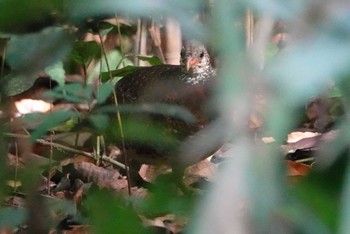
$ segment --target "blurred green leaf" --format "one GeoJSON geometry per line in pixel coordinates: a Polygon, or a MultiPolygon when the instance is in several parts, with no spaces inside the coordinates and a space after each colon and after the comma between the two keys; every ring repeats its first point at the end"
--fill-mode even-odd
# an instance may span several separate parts
{"type": "Polygon", "coordinates": [[[110,119],[107,115],[101,114],[92,114],[90,115],[89,115],[88,119],[93,125],[94,129],[99,130],[97,131],[102,131],[108,127],[110,126],[110,119]]]}
{"type": "Polygon", "coordinates": [[[113,30],[113,27],[109,27],[111,28],[107,28],[100,31],[101,37],[103,37],[113,30]]]}
{"type": "Polygon", "coordinates": [[[122,12],[125,14],[127,12],[136,15],[153,15],[157,14],[180,15],[185,14],[186,11],[194,10],[198,9],[201,2],[197,0],[191,1],[180,0],[175,2],[170,0],[162,1],[152,1],[132,0],[120,2],[117,1],[105,0],[100,1],[98,5],[96,2],[90,0],[86,1],[81,1],[79,0],[77,1],[70,2],[70,14],[73,19],[86,18],[93,16],[109,14],[113,15],[116,11],[117,13],[122,12]]]}
{"type": "Polygon", "coordinates": [[[131,36],[135,34],[137,30],[137,26],[135,24],[131,24],[120,22],[114,24],[103,20],[109,17],[107,16],[103,17],[103,15],[101,16],[97,16],[92,18],[88,18],[87,22],[85,22],[85,24],[91,33],[96,34],[100,33],[102,37],[110,33],[110,32],[117,33],[124,36],[131,36]]]}
{"type": "Polygon", "coordinates": [[[118,108],[114,105],[100,107],[93,109],[98,113],[117,113],[117,111],[122,113],[126,113],[137,114],[137,113],[144,114],[156,114],[174,118],[177,119],[182,120],[190,124],[196,122],[196,120],[191,112],[184,108],[176,105],[155,103],[153,104],[143,104],[139,105],[127,104],[118,105],[118,108]]]}
{"type": "Polygon", "coordinates": [[[340,200],[346,173],[349,161],[348,156],[348,151],[346,150],[337,155],[334,155],[335,161],[333,164],[326,168],[311,171],[310,175],[300,181],[298,185],[293,188],[292,190],[302,203],[307,207],[326,225],[334,232],[336,232],[339,224],[339,210],[341,207],[340,200]]]}
{"type": "Polygon", "coordinates": [[[65,71],[63,67],[63,63],[60,61],[57,62],[45,68],[45,72],[50,76],[52,80],[55,80],[60,86],[64,85],[65,81],[65,71]]]}
{"type": "MultiPolygon", "coordinates": [[[[142,67],[134,66],[125,66],[127,67],[123,67],[123,68],[111,71],[112,78],[113,77],[122,77],[127,75],[135,71],[142,69],[142,67]]],[[[100,75],[102,76],[102,81],[105,82],[109,80],[109,74],[108,72],[104,72],[100,75]]]]}
{"type": "Polygon", "coordinates": [[[316,95],[327,87],[331,78],[336,78],[348,69],[347,65],[350,58],[350,43],[347,41],[339,41],[331,37],[320,36],[320,37],[307,44],[301,44],[293,48],[289,48],[288,52],[284,53],[269,67],[269,74],[273,82],[287,100],[296,104],[301,104],[311,97],[316,95]]]}
{"type": "Polygon", "coordinates": [[[66,216],[70,216],[74,215],[76,211],[76,208],[75,203],[69,200],[57,199],[48,199],[46,205],[47,203],[48,207],[52,213],[57,214],[65,215],[66,216]]]}
{"type": "Polygon", "coordinates": [[[250,3],[252,8],[256,9],[257,11],[266,13],[267,14],[275,16],[277,18],[282,19],[287,21],[299,16],[297,15],[304,9],[305,9],[306,2],[304,1],[290,1],[268,0],[263,1],[255,0],[249,0],[248,2],[250,3]]]}
{"type": "Polygon", "coordinates": [[[319,218],[328,228],[335,231],[337,225],[337,221],[339,217],[338,214],[338,210],[337,197],[334,197],[327,195],[327,190],[323,190],[311,184],[307,184],[309,185],[304,185],[298,186],[298,196],[302,198],[302,202],[307,208],[311,209],[315,216],[319,218]]]}
{"type": "Polygon", "coordinates": [[[200,198],[192,194],[179,195],[178,191],[178,186],[173,174],[159,175],[154,182],[154,189],[152,189],[152,194],[150,194],[149,199],[145,200],[142,205],[142,212],[149,217],[157,217],[161,216],[165,214],[172,214],[180,216],[186,218],[193,210],[195,204],[195,200],[200,198]]]}
{"type": "MultiPolygon", "coordinates": [[[[117,31],[117,26],[107,22],[101,21],[103,22],[98,22],[98,29],[101,36],[102,37],[106,36],[106,35],[112,31],[117,31]]],[[[94,31],[93,33],[95,33],[94,31]]]]}
{"type": "Polygon", "coordinates": [[[103,103],[108,99],[106,98],[110,97],[113,91],[114,87],[114,85],[110,83],[102,83],[98,88],[97,99],[97,103],[99,104],[103,103]]]}
{"type": "Polygon", "coordinates": [[[38,33],[19,36],[12,36],[8,44],[7,57],[7,61],[11,68],[18,73],[32,74],[45,69],[46,67],[64,59],[71,47],[72,38],[68,30],[57,27],[50,27],[38,33]]]}
{"type": "Polygon", "coordinates": [[[296,225],[294,228],[294,233],[304,233],[308,234],[319,233],[332,233],[330,228],[317,217],[317,214],[314,214],[308,207],[303,204],[297,199],[291,198],[289,202],[281,207],[278,211],[281,216],[293,221],[296,225]]]}
{"type": "MultiPolygon", "coordinates": [[[[150,146],[157,149],[158,153],[162,151],[167,152],[176,148],[180,143],[178,138],[183,136],[178,136],[179,134],[174,131],[172,132],[160,123],[154,121],[150,121],[146,119],[123,118],[123,131],[124,137],[127,141],[142,147],[148,148],[150,146]]],[[[105,131],[106,137],[112,142],[116,142],[120,143],[122,139],[120,132],[120,127],[116,120],[112,122],[114,123],[109,125],[105,131]]]]}
{"type": "Polygon", "coordinates": [[[34,142],[35,140],[39,138],[47,132],[51,130],[61,124],[71,119],[74,119],[78,117],[78,113],[73,111],[56,111],[43,116],[42,115],[43,119],[42,121],[39,125],[31,134],[31,141],[34,142]]]}
{"type": "Polygon", "coordinates": [[[71,59],[78,64],[83,66],[86,67],[90,64],[92,60],[96,58],[100,58],[101,54],[101,49],[99,45],[98,45],[96,41],[87,41],[89,42],[81,41],[77,41],[74,45],[72,50],[70,56],[71,59]]]}
{"type": "Polygon", "coordinates": [[[138,56],[139,59],[143,61],[149,62],[152,66],[161,65],[164,63],[156,56],[149,57],[145,56],[138,56]]]}
{"type": "Polygon", "coordinates": [[[273,59],[278,55],[279,51],[278,45],[271,43],[269,43],[267,47],[265,52],[265,56],[267,61],[268,62],[273,59]]]}
{"type": "Polygon", "coordinates": [[[62,86],[59,86],[50,91],[46,92],[43,97],[49,98],[55,100],[65,100],[69,102],[78,103],[87,103],[93,100],[93,89],[92,85],[88,85],[84,86],[83,84],[77,83],[74,83],[70,84],[66,84],[62,86]]]}
{"type": "Polygon", "coordinates": [[[350,195],[350,167],[349,164],[345,172],[345,180],[341,197],[342,206],[340,208],[340,219],[339,232],[337,233],[349,233],[350,231],[350,221],[349,223],[350,217],[350,203],[349,199],[350,195]]]}
{"type": "Polygon", "coordinates": [[[99,27],[102,31],[101,32],[102,36],[107,34],[106,33],[106,32],[109,33],[110,31],[114,32],[118,32],[118,27],[119,27],[121,35],[132,36],[135,32],[136,34],[137,27],[134,25],[130,25],[122,24],[122,22],[119,26],[112,24],[111,23],[102,21],[102,22],[99,23],[99,27]]]}
{"type": "Polygon", "coordinates": [[[332,86],[334,87],[331,87],[328,93],[328,97],[333,98],[339,98],[343,96],[342,91],[341,89],[336,86],[332,86]]]}
{"type": "Polygon", "coordinates": [[[78,121],[75,119],[70,119],[64,122],[64,123],[54,127],[51,129],[49,130],[61,132],[66,132],[71,131],[71,129],[77,125],[78,121]]]}
{"type": "MultiPolygon", "coordinates": [[[[109,67],[111,70],[117,68],[117,66],[121,67],[130,65],[133,63],[128,59],[124,58],[120,52],[121,51],[115,50],[113,50],[107,53],[107,59],[109,67]]],[[[105,58],[102,58],[102,68],[101,65],[101,59],[96,65],[93,70],[89,75],[88,80],[90,81],[94,78],[98,77],[102,71],[101,77],[102,76],[101,78],[103,82],[109,80],[108,68],[106,64],[105,58]]]]}
{"type": "Polygon", "coordinates": [[[11,74],[4,76],[6,77],[2,78],[7,80],[4,82],[5,86],[4,90],[7,96],[11,96],[19,94],[27,90],[32,87],[34,83],[37,78],[37,75],[22,75],[11,73],[11,74]]]}
{"type": "Polygon", "coordinates": [[[93,233],[120,233],[137,234],[141,234],[148,233],[143,226],[142,222],[138,215],[125,201],[113,195],[113,193],[104,190],[100,190],[94,189],[88,194],[87,199],[85,203],[88,210],[90,222],[92,225],[93,233]]]}
{"type": "Polygon", "coordinates": [[[109,15],[113,16],[116,14],[127,14],[133,16],[145,16],[147,17],[152,16],[156,19],[164,16],[173,17],[181,22],[183,27],[189,36],[203,36],[206,28],[200,23],[192,20],[194,15],[196,15],[201,9],[203,2],[202,0],[194,0],[190,1],[184,0],[173,1],[169,0],[160,1],[156,0],[149,1],[137,0],[122,1],[104,0],[97,2],[90,0],[73,0],[75,1],[68,1],[70,20],[74,22],[79,22],[84,19],[91,17],[103,15],[109,15]]]}
{"type": "Polygon", "coordinates": [[[25,209],[21,208],[7,207],[9,208],[1,208],[0,211],[0,228],[14,228],[24,224],[27,218],[27,212],[25,209]]]}
{"type": "Polygon", "coordinates": [[[44,0],[28,0],[24,1],[20,0],[2,0],[0,3],[0,32],[17,33],[22,33],[38,31],[46,27],[54,24],[61,16],[64,1],[60,0],[52,0],[48,1],[44,0]]]}

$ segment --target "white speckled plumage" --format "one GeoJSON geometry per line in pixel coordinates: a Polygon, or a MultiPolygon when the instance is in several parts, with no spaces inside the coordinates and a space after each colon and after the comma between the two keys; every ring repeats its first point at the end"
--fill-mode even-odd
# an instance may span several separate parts
{"type": "Polygon", "coordinates": [[[206,49],[203,44],[197,41],[192,40],[185,44],[181,52],[181,60],[180,62],[184,69],[184,71],[181,77],[185,82],[195,85],[197,84],[204,83],[216,76],[216,71],[211,67],[210,57],[206,49]],[[195,59],[199,62],[193,66],[187,72],[186,65],[189,59],[195,59]]]}

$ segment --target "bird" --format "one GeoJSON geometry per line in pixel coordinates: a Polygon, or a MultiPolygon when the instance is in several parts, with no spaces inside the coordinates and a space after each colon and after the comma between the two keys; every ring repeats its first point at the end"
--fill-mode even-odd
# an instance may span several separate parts
{"type": "MultiPolygon", "coordinates": [[[[115,89],[117,98],[119,105],[136,105],[140,107],[150,105],[157,105],[161,108],[166,105],[177,106],[189,112],[193,117],[195,121],[186,121],[182,119],[162,113],[139,112],[135,113],[122,113],[122,122],[125,140],[125,150],[128,158],[142,164],[158,165],[163,164],[169,165],[174,168],[178,165],[181,165],[181,170],[189,165],[182,165],[179,161],[179,148],[183,142],[193,137],[212,122],[216,117],[216,112],[212,110],[209,104],[212,98],[216,81],[216,70],[211,66],[210,57],[204,45],[200,42],[196,40],[190,40],[185,42],[181,52],[180,65],[169,65],[165,64],[142,68],[125,76],[117,82],[115,89]]],[[[220,147],[216,145],[210,152],[206,152],[196,157],[192,162],[197,162],[208,157],[220,147]]]]}

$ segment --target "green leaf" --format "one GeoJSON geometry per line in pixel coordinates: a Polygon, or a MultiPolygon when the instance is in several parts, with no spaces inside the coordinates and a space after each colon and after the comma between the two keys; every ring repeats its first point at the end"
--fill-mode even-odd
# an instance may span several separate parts
{"type": "Polygon", "coordinates": [[[92,85],[89,85],[83,86],[83,84],[78,83],[74,83],[72,84],[68,84],[61,86],[56,87],[55,89],[44,94],[44,97],[49,98],[55,100],[65,100],[69,102],[78,103],[86,103],[90,102],[93,98],[93,89],[92,85]]]}
{"type": "Polygon", "coordinates": [[[115,30],[116,26],[106,22],[101,22],[99,25],[100,33],[101,37],[103,37],[113,30],[115,30]]]}
{"type": "Polygon", "coordinates": [[[43,120],[36,129],[32,132],[31,137],[31,141],[33,142],[37,139],[43,135],[48,131],[61,124],[71,119],[77,118],[78,117],[78,113],[73,111],[56,111],[45,115],[43,120]]]}
{"type": "MultiPolygon", "coordinates": [[[[142,67],[134,66],[125,66],[127,67],[123,67],[123,68],[111,71],[112,78],[113,77],[123,77],[135,71],[142,69],[142,67]]],[[[109,76],[108,72],[103,72],[101,75],[102,79],[102,82],[105,82],[109,80],[109,76]]]]}
{"type": "MultiPolygon", "coordinates": [[[[114,24],[108,22],[102,21],[103,22],[98,22],[96,23],[101,35],[104,36],[110,32],[118,32],[119,34],[119,30],[121,35],[131,36],[135,34],[137,30],[137,27],[134,25],[127,25],[122,23],[118,26],[114,24]],[[118,28],[119,26],[119,29],[118,28]]],[[[93,31],[92,33],[94,33],[93,31]]]]}
{"type": "MultiPolygon", "coordinates": [[[[110,69],[115,68],[118,66],[121,67],[129,65],[133,64],[132,63],[131,61],[123,57],[119,50],[112,50],[107,54],[107,58],[109,66],[110,69]]],[[[101,61],[98,63],[96,65],[91,73],[88,78],[89,81],[98,76],[99,76],[100,72],[102,72],[102,80],[105,81],[109,80],[108,69],[107,64],[106,66],[105,58],[103,58],[102,61],[102,69],[101,66],[101,61]]]]}
{"type": "Polygon", "coordinates": [[[194,117],[191,112],[184,108],[176,105],[164,104],[159,103],[156,103],[152,104],[144,104],[138,105],[128,104],[124,104],[120,105],[117,107],[113,105],[105,106],[98,108],[93,109],[98,113],[117,113],[117,111],[124,113],[131,113],[136,114],[138,113],[143,114],[141,113],[148,114],[156,114],[165,116],[170,117],[184,121],[188,123],[195,123],[196,121],[194,117]]]}
{"type": "Polygon", "coordinates": [[[158,65],[162,65],[164,63],[156,56],[149,57],[145,56],[138,56],[139,59],[143,61],[149,62],[152,66],[158,65]]]}
{"type": "Polygon", "coordinates": [[[93,114],[88,117],[88,118],[91,123],[92,123],[95,128],[99,130],[103,130],[107,128],[105,127],[108,127],[110,123],[110,120],[108,116],[107,115],[99,114],[93,114]]]}
{"type": "Polygon", "coordinates": [[[348,62],[350,59],[350,45],[348,41],[335,40],[335,39],[329,36],[320,36],[317,39],[304,44],[297,45],[279,56],[277,60],[270,64],[271,65],[267,70],[269,77],[274,84],[288,101],[298,104],[304,103],[306,100],[324,90],[329,84],[329,78],[343,78],[339,76],[344,73],[348,68],[348,62]]]}
{"type": "Polygon", "coordinates": [[[189,214],[194,207],[196,199],[199,199],[193,194],[185,194],[184,196],[180,196],[178,192],[177,194],[176,180],[173,175],[169,174],[164,174],[158,176],[152,183],[155,185],[153,190],[149,197],[149,199],[145,200],[143,206],[142,205],[143,211],[147,216],[154,217],[158,217],[163,215],[161,214],[169,213],[177,215],[184,217],[184,214],[189,214]]]}
{"type": "Polygon", "coordinates": [[[99,190],[95,189],[87,196],[86,205],[89,211],[89,218],[91,222],[91,226],[93,229],[92,233],[119,233],[138,234],[142,234],[147,233],[144,228],[140,218],[136,212],[128,206],[126,202],[118,198],[110,192],[103,190],[99,190]],[[107,202],[100,202],[102,201],[109,201],[107,202]]]}
{"type": "Polygon", "coordinates": [[[51,130],[53,131],[66,132],[70,131],[71,129],[77,125],[77,120],[75,119],[70,119],[65,122],[64,123],[52,128],[51,130]]]}
{"type": "Polygon", "coordinates": [[[184,0],[170,1],[172,0],[161,1],[153,2],[155,1],[133,0],[124,1],[104,0],[99,1],[87,0],[76,0],[71,2],[70,0],[67,8],[69,11],[70,20],[74,22],[79,22],[84,19],[91,17],[103,15],[115,15],[115,13],[126,14],[132,16],[142,16],[160,18],[166,15],[179,20],[183,27],[184,31],[189,32],[189,35],[199,34],[203,34],[204,30],[203,25],[192,20],[194,14],[202,9],[203,0],[191,0],[193,1],[184,0]]]}
{"type": "Polygon", "coordinates": [[[114,87],[114,85],[110,83],[104,83],[98,88],[97,99],[97,103],[100,104],[105,102],[108,97],[110,97],[113,91],[114,87]]]}
{"type": "Polygon", "coordinates": [[[339,98],[343,96],[342,91],[341,89],[336,86],[333,86],[333,88],[332,86],[328,92],[328,97],[333,98],[339,98]]]}
{"type": "Polygon", "coordinates": [[[19,36],[12,36],[8,44],[7,57],[7,61],[13,70],[16,70],[17,73],[32,74],[44,70],[48,66],[61,60],[63,60],[69,51],[71,46],[71,36],[68,30],[58,27],[50,27],[38,33],[19,36]]]}
{"type": "Polygon", "coordinates": [[[65,71],[63,67],[63,63],[60,61],[57,62],[45,68],[45,72],[50,76],[52,80],[54,80],[60,85],[64,85],[65,81],[65,71]]]}
{"type": "Polygon", "coordinates": [[[98,45],[96,41],[90,41],[86,42],[82,41],[77,41],[74,45],[72,52],[71,51],[70,57],[74,62],[78,64],[86,67],[90,64],[93,59],[98,58],[101,56],[101,49],[99,45],[98,45]]]}
{"type": "Polygon", "coordinates": [[[24,33],[38,31],[46,27],[54,24],[61,15],[63,7],[63,0],[52,0],[48,1],[44,0],[28,0],[24,1],[20,0],[2,0],[0,4],[0,31],[4,32],[13,33],[24,33]]]}
{"type": "Polygon", "coordinates": [[[266,47],[265,54],[266,60],[269,61],[276,57],[278,55],[279,51],[279,49],[277,45],[272,43],[269,43],[266,47]]]}
{"type": "MultiPolygon", "coordinates": [[[[111,123],[105,130],[105,134],[107,141],[111,140],[117,144],[121,144],[123,138],[127,141],[140,146],[151,146],[155,148],[159,152],[169,152],[179,147],[181,136],[178,132],[172,131],[166,126],[161,123],[156,122],[148,119],[139,119],[123,117],[123,137],[122,137],[119,125],[116,120],[111,123]]],[[[152,159],[149,160],[152,161],[152,159]]]]}
{"type": "Polygon", "coordinates": [[[5,91],[7,96],[11,96],[19,94],[27,90],[32,87],[37,77],[37,75],[26,75],[14,74],[12,73],[2,78],[6,80],[5,82],[5,86],[4,91],[5,91]]]}
{"type": "Polygon", "coordinates": [[[349,233],[350,231],[350,225],[349,221],[350,215],[350,204],[349,200],[350,194],[350,178],[349,167],[345,175],[345,181],[342,192],[341,197],[342,204],[340,208],[340,220],[339,229],[340,229],[339,233],[349,233]]]}
{"type": "Polygon", "coordinates": [[[27,212],[25,209],[16,207],[17,208],[11,207],[6,207],[8,208],[4,208],[0,209],[0,228],[13,228],[24,224],[27,218],[27,212]]]}

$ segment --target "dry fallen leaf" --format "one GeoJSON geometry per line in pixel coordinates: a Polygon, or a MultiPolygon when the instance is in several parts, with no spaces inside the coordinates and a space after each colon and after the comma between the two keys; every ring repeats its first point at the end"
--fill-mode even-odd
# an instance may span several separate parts
{"type": "Polygon", "coordinates": [[[308,174],[311,169],[311,167],[305,164],[292,161],[288,160],[286,161],[287,165],[287,170],[288,176],[304,176],[308,174]]]}
{"type": "Polygon", "coordinates": [[[127,185],[127,181],[124,179],[122,179],[120,174],[117,170],[113,169],[109,170],[95,165],[91,163],[85,162],[81,161],[83,162],[80,162],[74,163],[74,166],[77,171],[83,174],[83,176],[87,178],[88,180],[93,182],[98,186],[102,188],[106,187],[118,190],[124,189],[127,185]]]}
{"type": "Polygon", "coordinates": [[[317,132],[301,132],[297,131],[299,132],[293,132],[289,134],[288,133],[287,143],[294,143],[303,139],[313,137],[318,136],[321,134],[317,132]]]}

